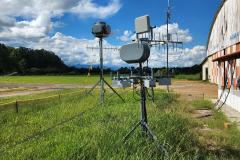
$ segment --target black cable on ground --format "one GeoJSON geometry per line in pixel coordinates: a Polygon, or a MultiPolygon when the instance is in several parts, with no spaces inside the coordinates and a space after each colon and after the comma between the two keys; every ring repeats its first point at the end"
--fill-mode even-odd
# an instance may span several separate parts
{"type": "Polygon", "coordinates": [[[133,87],[133,99],[136,101],[140,101],[140,99],[137,99],[135,96],[135,92],[138,96],[139,95],[136,90],[136,88],[134,84],[133,87]]]}
{"type": "Polygon", "coordinates": [[[149,92],[147,87],[146,90],[148,100],[152,100],[153,97],[149,92]]]}
{"type": "MultiPolygon", "coordinates": [[[[236,66],[236,61],[234,67],[233,71],[231,70],[231,81],[230,85],[229,90],[226,97],[225,98],[224,102],[222,103],[220,107],[218,107],[217,111],[218,109],[218,111],[222,109],[222,108],[226,103],[227,100],[229,96],[231,91],[231,87],[233,84],[233,77],[235,72],[236,66]]],[[[232,69],[233,62],[232,61],[231,69],[232,69]]]]}
{"type": "MultiPolygon", "coordinates": [[[[224,80],[224,87],[222,92],[220,96],[216,102],[214,103],[213,108],[216,108],[219,104],[220,100],[221,102],[222,97],[224,94],[227,87],[226,88],[228,81],[227,77],[226,79],[224,78],[225,82],[224,80]]],[[[228,64],[228,72],[229,70],[229,62],[228,64]]],[[[225,77],[225,72],[224,73],[224,77],[225,77]]],[[[225,68],[223,69],[225,70],[225,68]]]]}

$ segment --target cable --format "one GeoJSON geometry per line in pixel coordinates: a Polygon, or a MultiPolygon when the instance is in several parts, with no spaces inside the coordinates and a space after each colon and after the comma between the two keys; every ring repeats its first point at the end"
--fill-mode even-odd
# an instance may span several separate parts
{"type": "MultiPolygon", "coordinates": [[[[219,108],[218,106],[218,110],[220,110],[226,102],[231,90],[231,86],[233,82],[232,83],[234,73],[235,71],[235,67],[233,71],[232,70],[230,71],[231,73],[231,79],[230,88],[228,88],[228,92],[226,97],[225,98],[224,102],[223,103],[219,108]]],[[[221,96],[217,105],[217,107],[220,101],[221,101],[221,97],[224,95],[225,91],[225,89],[224,89],[221,94],[221,96]]],[[[228,78],[226,78],[226,82],[225,87],[226,88],[229,82],[228,83],[228,78]]],[[[230,66],[231,68],[232,69],[232,65],[230,66]]]]}
{"type": "MultiPolygon", "coordinates": [[[[224,78],[225,81],[224,81],[224,87],[223,90],[219,98],[214,104],[213,106],[214,108],[218,106],[219,102],[221,101],[222,97],[224,94],[227,87],[226,87],[228,83],[228,79],[227,78],[224,78]]],[[[230,65],[229,65],[229,61],[228,61],[228,70],[227,71],[229,71],[229,67],[230,65]]],[[[224,77],[225,77],[225,67],[224,67],[224,77]]],[[[226,63],[224,62],[224,63],[226,63]]],[[[225,65],[224,65],[225,66],[225,65]]]]}
{"type": "MultiPolygon", "coordinates": [[[[217,111],[218,109],[218,111],[222,109],[222,108],[225,104],[229,96],[231,91],[231,87],[233,83],[233,77],[235,72],[236,66],[236,62],[235,60],[233,72],[231,69],[231,80],[229,90],[226,97],[225,98],[224,102],[222,103],[220,107],[218,107],[217,111]]],[[[233,60],[232,62],[231,68],[232,70],[233,60]]]]}
{"type": "MultiPolygon", "coordinates": [[[[222,97],[223,96],[226,89],[226,87],[228,82],[228,79],[227,78],[226,79],[224,78],[225,81],[224,81],[224,87],[222,92],[218,100],[214,103],[214,105],[213,105],[214,108],[217,107],[222,98],[222,97]]],[[[224,67],[224,77],[225,77],[225,67],[224,67]]],[[[228,70],[229,70],[229,63],[228,63],[228,70]]],[[[225,63],[225,62],[224,62],[225,63]]],[[[225,66],[225,65],[224,65],[225,66]]]]}
{"type": "Polygon", "coordinates": [[[133,96],[134,100],[139,101],[142,99],[137,99],[135,96],[135,92],[138,96],[139,95],[137,91],[136,93],[136,88],[134,84],[133,85],[133,96]]]}
{"type": "Polygon", "coordinates": [[[148,100],[152,100],[153,99],[153,95],[150,94],[148,90],[148,88],[146,88],[146,92],[148,96],[148,98],[147,96],[148,100]]]}

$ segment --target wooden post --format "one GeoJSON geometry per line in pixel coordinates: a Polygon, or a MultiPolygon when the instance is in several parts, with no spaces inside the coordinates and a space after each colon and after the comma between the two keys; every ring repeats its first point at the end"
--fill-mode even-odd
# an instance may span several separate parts
{"type": "Polygon", "coordinates": [[[19,111],[19,105],[17,99],[15,105],[16,110],[17,114],[19,111]]]}
{"type": "Polygon", "coordinates": [[[205,100],[205,94],[203,92],[203,100],[205,100]]]}

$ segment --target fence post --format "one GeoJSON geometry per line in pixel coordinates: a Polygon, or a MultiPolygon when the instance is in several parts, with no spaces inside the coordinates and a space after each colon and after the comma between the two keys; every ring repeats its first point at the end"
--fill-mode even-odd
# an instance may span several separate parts
{"type": "Polygon", "coordinates": [[[203,100],[205,100],[205,94],[203,92],[203,100]]]}
{"type": "Polygon", "coordinates": [[[17,114],[19,111],[19,105],[17,99],[15,105],[16,110],[17,114]]]}
{"type": "Polygon", "coordinates": [[[59,98],[59,102],[61,99],[61,95],[59,93],[59,97],[58,95],[59,98]]]}

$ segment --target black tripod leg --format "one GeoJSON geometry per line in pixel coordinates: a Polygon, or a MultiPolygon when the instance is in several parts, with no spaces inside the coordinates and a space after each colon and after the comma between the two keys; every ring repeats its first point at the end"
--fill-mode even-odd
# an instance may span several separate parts
{"type": "Polygon", "coordinates": [[[155,100],[154,89],[155,88],[151,87],[152,97],[152,101],[154,104],[155,100]]]}
{"type": "Polygon", "coordinates": [[[153,140],[157,140],[157,138],[155,134],[153,132],[149,127],[147,123],[145,122],[143,122],[144,127],[146,128],[150,136],[153,140]]]}
{"type": "Polygon", "coordinates": [[[126,139],[127,141],[130,136],[131,136],[138,126],[140,126],[142,123],[140,120],[132,129],[123,139],[123,142],[126,142],[126,139]]]}
{"type": "Polygon", "coordinates": [[[89,93],[90,95],[92,91],[99,85],[100,81],[99,81],[87,92],[87,96],[89,93]]]}
{"type": "Polygon", "coordinates": [[[126,101],[111,87],[111,85],[110,85],[104,80],[103,80],[106,85],[120,98],[124,103],[126,101]]]}

